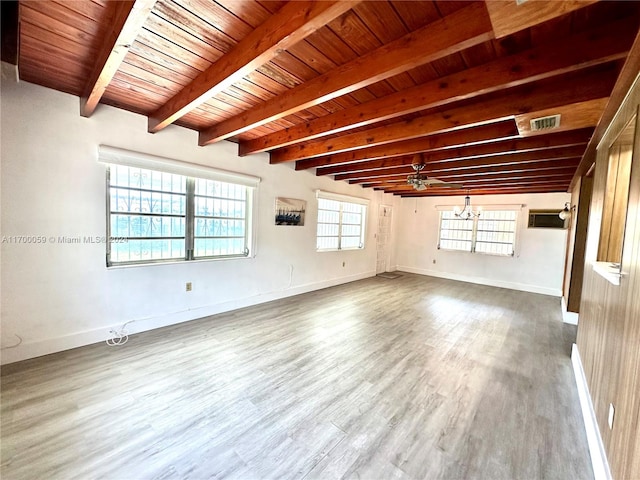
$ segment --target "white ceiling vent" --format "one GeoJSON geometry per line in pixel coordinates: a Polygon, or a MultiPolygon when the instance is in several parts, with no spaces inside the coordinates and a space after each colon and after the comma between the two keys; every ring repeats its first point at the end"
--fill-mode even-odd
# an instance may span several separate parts
{"type": "Polygon", "coordinates": [[[536,118],[530,120],[531,131],[549,130],[557,128],[560,126],[560,114],[536,118]]]}

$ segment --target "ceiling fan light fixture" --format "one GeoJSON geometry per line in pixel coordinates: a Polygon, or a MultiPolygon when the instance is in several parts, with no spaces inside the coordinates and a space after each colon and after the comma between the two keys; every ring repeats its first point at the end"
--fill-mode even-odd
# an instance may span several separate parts
{"type": "Polygon", "coordinates": [[[420,173],[424,168],[424,164],[413,163],[412,167],[416,173],[412,174],[407,177],[407,184],[413,186],[414,190],[422,191],[427,188],[426,179],[427,181],[427,176],[421,173],[420,173]]]}
{"type": "Polygon", "coordinates": [[[427,185],[425,181],[426,179],[424,176],[420,175],[410,175],[407,180],[407,183],[412,186],[416,190],[421,191],[426,189],[427,185]]]}

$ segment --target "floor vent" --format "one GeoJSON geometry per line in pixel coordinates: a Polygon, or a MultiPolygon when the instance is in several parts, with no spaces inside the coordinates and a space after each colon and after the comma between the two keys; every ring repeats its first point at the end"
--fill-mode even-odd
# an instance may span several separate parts
{"type": "Polygon", "coordinates": [[[560,114],[556,114],[556,115],[541,117],[530,120],[531,130],[532,131],[548,130],[558,128],[560,125],[560,114]]]}

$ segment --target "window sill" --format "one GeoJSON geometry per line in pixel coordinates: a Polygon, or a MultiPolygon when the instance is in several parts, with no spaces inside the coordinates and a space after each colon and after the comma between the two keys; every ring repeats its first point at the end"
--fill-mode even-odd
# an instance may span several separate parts
{"type": "Polygon", "coordinates": [[[610,262],[595,262],[593,266],[594,271],[614,285],[619,286],[620,282],[621,274],[619,266],[614,268],[614,264],[610,262]]]}
{"type": "Polygon", "coordinates": [[[353,251],[364,250],[364,247],[360,248],[361,247],[354,247],[352,248],[332,249],[316,249],[317,254],[318,253],[331,252],[338,252],[353,251]]]}
{"type": "Polygon", "coordinates": [[[106,267],[109,270],[143,267],[182,264],[192,264],[208,262],[215,262],[228,260],[251,259],[256,257],[253,253],[247,256],[229,256],[211,257],[199,258],[192,260],[176,259],[151,261],[138,263],[118,263],[110,265],[106,267]]]}
{"type": "Polygon", "coordinates": [[[507,254],[499,254],[495,253],[483,252],[474,251],[472,252],[468,250],[455,249],[451,249],[438,247],[438,251],[439,250],[446,252],[458,252],[477,255],[482,255],[486,256],[499,257],[511,258],[515,257],[515,253],[507,254]]]}

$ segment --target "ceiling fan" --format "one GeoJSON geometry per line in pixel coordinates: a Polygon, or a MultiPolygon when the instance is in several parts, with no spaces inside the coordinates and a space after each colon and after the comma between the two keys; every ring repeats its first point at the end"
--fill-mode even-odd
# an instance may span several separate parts
{"type": "Polygon", "coordinates": [[[464,185],[445,182],[436,178],[430,178],[425,174],[420,172],[426,167],[421,154],[415,154],[412,166],[415,172],[407,177],[407,184],[413,186],[414,189],[418,191],[424,191],[428,186],[437,185],[440,187],[445,187],[458,189],[462,189],[464,185]]]}

